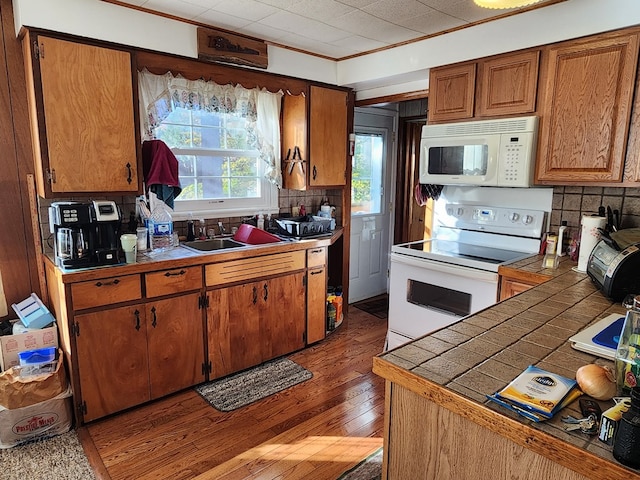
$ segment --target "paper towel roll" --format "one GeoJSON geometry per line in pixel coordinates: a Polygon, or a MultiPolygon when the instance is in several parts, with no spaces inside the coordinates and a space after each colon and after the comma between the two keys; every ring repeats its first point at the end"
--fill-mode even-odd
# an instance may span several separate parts
{"type": "Polygon", "coordinates": [[[604,228],[606,223],[606,218],[598,216],[583,216],[581,223],[581,235],[579,256],[577,270],[581,272],[586,272],[589,257],[593,249],[600,239],[600,234],[597,228],[604,228]]]}

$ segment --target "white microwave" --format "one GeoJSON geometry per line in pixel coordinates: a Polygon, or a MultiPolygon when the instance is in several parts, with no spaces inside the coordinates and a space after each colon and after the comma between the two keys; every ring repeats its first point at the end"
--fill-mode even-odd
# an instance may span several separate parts
{"type": "Polygon", "coordinates": [[[494,186],[509,187],[528,187],[532,185],[535,165],[535,152],[538,120],[536,116],[492,120],[484,120],[436,125],[425,125],[422,130],[419,167],[419,181],[423,184],[494,186]]]}

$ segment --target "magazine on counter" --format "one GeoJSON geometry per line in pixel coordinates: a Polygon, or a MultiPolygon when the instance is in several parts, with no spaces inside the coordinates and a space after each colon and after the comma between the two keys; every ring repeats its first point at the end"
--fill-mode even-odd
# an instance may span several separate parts
{"type": "Polygon", "coordinates": [[[576,381],[531,365],[504,388],[493,394],[486,397],[491,400],[534,421],[538,422],[551,418],[554,414],[579,397],[582,393],[577,386],[576,381]]]}

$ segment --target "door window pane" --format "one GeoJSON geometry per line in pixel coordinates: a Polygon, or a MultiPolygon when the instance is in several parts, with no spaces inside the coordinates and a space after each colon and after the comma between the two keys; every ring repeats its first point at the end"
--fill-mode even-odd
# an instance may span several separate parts
{"type": "Polygon", "coordinates": [[[383,135],[373,134],[356,133],[355,148],[353,159],[351,188],[352,214],[382,214],[382,201],[383,191],[382,187],[385,144],[383,135]]]}

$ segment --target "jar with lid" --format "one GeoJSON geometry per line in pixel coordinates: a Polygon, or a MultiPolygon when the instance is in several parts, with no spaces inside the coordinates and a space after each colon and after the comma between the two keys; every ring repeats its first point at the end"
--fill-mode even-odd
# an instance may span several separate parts
{"type": "Polygon", "coordinates": [[[613,455],[616,460],[625,465],[632,468],[640,468],[640,387],[633,387],[630,392],[631,400],[630,408],[622,414],[615,437],[613,449],[613,455]]]}

